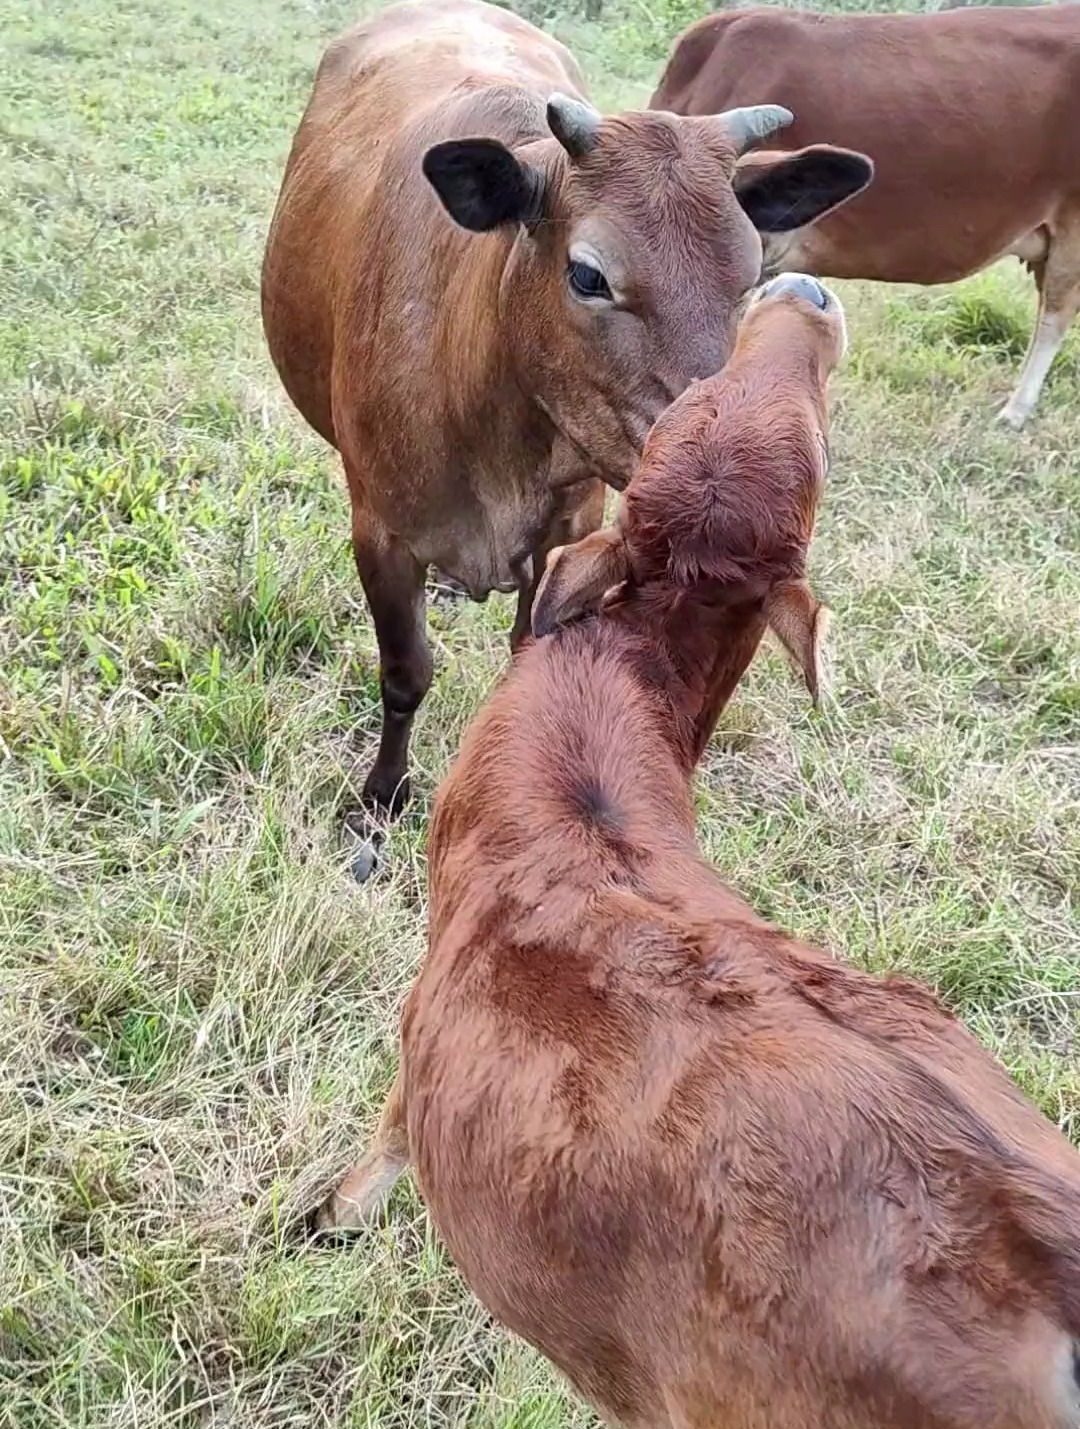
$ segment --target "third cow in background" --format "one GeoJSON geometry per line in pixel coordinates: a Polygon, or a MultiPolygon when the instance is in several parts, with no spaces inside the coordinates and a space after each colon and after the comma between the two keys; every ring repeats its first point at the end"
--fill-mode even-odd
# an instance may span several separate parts
{"type": "MultiPolygon", "coordinates": [[[[1080,127],[1080,7],[1060,5],[1030,8],[990,8],[919,14],[833,16],[760,8],[710,15],[690,28],[677,42],[650,107],[686,115],[702,115],[749,102],[776,101],[795,111],[795,122],[769,144],[793,151],[813,141],[856,147],[874,159],[876,180],[865,193],[814,228],[799,229],[766,240],[766,270],[799,269],[821,275],[931,284],[955,281],[1013,253],[1031,268],[1040,296],[1038,320],[1017,386],[1000,416],[1018,429],[1031,414],[1051,365],[1080,306],[1080,170],[1076,158],[1080,127]]],[[[747,175],[777,162],[775,154],[743,161],[747,175]]]]}

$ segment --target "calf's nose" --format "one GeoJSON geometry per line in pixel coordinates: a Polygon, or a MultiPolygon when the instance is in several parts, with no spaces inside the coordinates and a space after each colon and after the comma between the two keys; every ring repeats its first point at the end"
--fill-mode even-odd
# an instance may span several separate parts
{"type": "Polygon", "coordinates": [[[785,272],[765,283],[757,295],[761,298],[788,293],[807,301],[824,311],[835,310],[837,302],[833,296],[817,279],[810,275],[796,272],[785,272]]]}

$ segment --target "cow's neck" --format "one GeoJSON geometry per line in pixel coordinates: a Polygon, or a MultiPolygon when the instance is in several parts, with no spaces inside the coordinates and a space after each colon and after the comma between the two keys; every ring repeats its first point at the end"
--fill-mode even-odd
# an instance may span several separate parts
{"type": "Polygon", "coordinates": [[[474,237],[461,253],[438,305],[439,330],[433,349],[448,356],[453,365],[441,375],[438,385],[446,400],[448,425],[456,434],[458,456],[469,455],[461,464],[488,487],[493,481],[499,488],[536,487],[537,471],[548,461],[557,433],[550,416],[536,404],[527,375],[520,372],[517,353],[520,341],[504,314],[504,284],[515,280],[510,270],[520,260],[514,236],[500,231],[474,237]]]}
{"type": "Polygon", "coordinates": [[[508,263],[512,261],[513,240],[506,234],[498,231],[473,237],[460,253],[437,305],[437,320],[441,329],[433,346],[435,351],[445,354],[454,366],[444,374],[446,385],[462,417],[475,419],[485,408],[489,409],[488,422],[498,409],[492,407],[492,395],[510,380],[510,349],[499,313],[500,290],[508,263]]]}

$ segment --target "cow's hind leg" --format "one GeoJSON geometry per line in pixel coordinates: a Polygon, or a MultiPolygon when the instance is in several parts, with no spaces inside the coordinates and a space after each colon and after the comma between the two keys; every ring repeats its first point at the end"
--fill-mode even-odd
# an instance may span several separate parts
{"type": "MultiPolygon", "coordinates": [[[[353,548],[357,567],[371,612],[379,648],[382,725],[379,749],[362,791],[365,806],[374,813],[396,817],[409,798],[408,756],[411,727],[416,712],[430,686],[434,668],[426,634],[425,569],[405,546],[364,513],[353,513],[353,548]]],[[[374,865],[374,847],[354,862],[354,873],[362,882],[374,865]]]]}
{"type": "Polygon", "coordinates": [[[376,1213],[409,1163],[409,1152],[400,1071],[384,1106],[376,1136],[361,1160],[352,1167],[337,1188],[317,1211],[316,1227],[323,1231],[354,1229],[364,1224],[376,1213]]]}
{"type": "Polygon", "coordinates": [[[588,480],[571,489],[562,515],[557,518],[543,540],[533,552],[530,575],[519,588],[515,619],[511,634],[511,648],[515,653],[531,631],[531,611],[537,588],[543,575],[548,555],[553,548],[581,540],[599,527],[603,519],[605,499],[605,487],[597,480],[588,480]]]}
{"type": "Polygon", "coordinates": [[[1021,370],[1016,388],[999,415],[1001,419],[1019,431],[1034,409],[1051,366],[1080,307],[1080,208],[1071,211],[1052,227],[1046,259],[1032,266],[1039,293],[1038,319],[1021,370]]]}

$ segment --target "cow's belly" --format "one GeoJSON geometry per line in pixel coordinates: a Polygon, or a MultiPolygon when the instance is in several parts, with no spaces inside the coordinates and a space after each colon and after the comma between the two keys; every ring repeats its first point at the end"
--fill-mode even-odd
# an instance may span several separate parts
{"type": "Polygon", "coordinates": [[[1045,262],[1049,249],[1049,233],[1045,226],[1040,225],[1037,229],[1027,233],[1015,240],[1008,250],[1009,254],[1018,258],[1027,265],[1045,262]]]}
{"type": "Polygon", "coordinates": [[[385,387],[366,389],[363,404],[345,404],[335,418],[356,521],[368,522],[408,548],[420,565],[432,565],[461,584],[475,600],[483,601],[493,591],[512,592],[530,580],[529,559],[558,527],[585,509],[594,527],[602,512],[595,508],[601,484],[579,457],[524,401],[514,408],[510,391],[493,420],[484,414],[451,423],[442,411],[417,415],[414,403],[393,403],[385,387]]]}
{"type": "Polygon", "coordinates": [[[833,225],[827,220],[817,225],[766,238],[763,253],[763,271],[766,277],[782,271],[806,271],[822,277],[933,285],[956,282],[1011,254],[1030,264],[1044,260],[1048,249],[1048,232],[1041,219],[1030,226],[998,226],[944,240],[939,236],[922,237],[915,231],[878,240],[860,234],[849,225],[833,225]]]}
{"type": "Polygon", "coordinates": [[[448,516],[411,537],[409,544],[421,564],[434,566],[460,583],[474,601],[483,601],[492,592],[514,592],[527,577],[526,564],[536,542],[531,540],[533,524],[522,519],[508,520],[506,511],[500,512],[493,521],[483,514],[473,515],[466,510],[448,516]]]}

